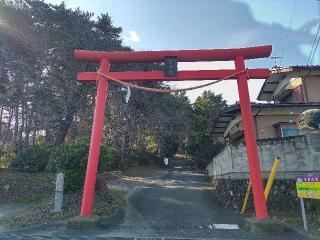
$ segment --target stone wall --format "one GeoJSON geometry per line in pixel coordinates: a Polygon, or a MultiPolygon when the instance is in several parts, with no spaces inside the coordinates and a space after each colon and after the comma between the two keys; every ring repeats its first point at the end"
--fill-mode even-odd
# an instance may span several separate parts
{"type": "MultiPolygon", "coordinates": [[[[268,207],[268,210],[277,211],[283,210],[295,212],[299,208],[300,204],[299,200],[296,195],[295,184],[295,180],[278,179],[274,182],[269,195],[267,203],[268,207]]],[[[215,195],[219,201],[224,205],[222,206],[233,208],[239,211],[241,210],[245,196],[246,191],[249,181],[244,179],[214,179],[213,183],[215,195]]],[[[253,210],[252,190],[251,192],[248,203],[247,210],[253,210]]],[[[264,187],[266,184],[267,179],[264,179],[264,187]]]]}
{"type": "MultiPolygon", "coordinates": [[[[279,168],[276,179],[293,179],[296,175],[320,174],[320,133],[312,133],[314,134],[302,135],[303,136],[259,140],[257,141],[259,153],[261,170],[264,178],[267,178],[273,165],[274,160],[278,155],[281,159],[279,168]]],[[[237,142],[239,143],[227,145],[213,160],[207,167],[207,174],[214,179],[248,179],[249,177],[246,148],[243,142],[237,142]]]]}
{"type": "MultiPolygon", "coordinates": [[[[295,183],[295,179],[276,179],[271,189],[267,202],[268,213],[272,216],[296,216],[300,218],[300,201],[296,194],[295,183]]],[[[214,179],[213,184],[215,197],[226,207],[232,208],[239,212],[241,211],[248,183],[248,180],[242,179],[214,179]]],[[[315,199],[304,199],[308,220],[316,226],[320,224],[320,209],[319,200],[315,199]]],[[[252,191],[251,191],[246,211],[246,215],[250,214],[254,214],[252,191]]],[[[267,179],[264,179],[264,187],[266,184],[267,179]]]]}

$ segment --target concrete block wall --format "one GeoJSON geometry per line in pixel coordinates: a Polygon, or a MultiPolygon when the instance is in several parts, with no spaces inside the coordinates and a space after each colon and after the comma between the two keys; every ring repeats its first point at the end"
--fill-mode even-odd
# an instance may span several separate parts
{"type": "MultiPolygon", "coordinates": [[[[260,160],[260,164],[264,178],[267,178],[273,165],[274,160],[278,155],[281,159],[279,169],[277,175],[277,179],[291,179],[297,175],[320,174],[320,133],[313,133],[307,135],[273,139],[265,139],[257,141],[260,160]]],[[[207,170],[208,175],[216,179],[232,178],[237,179],[248,179],[249,177],[246,148],[243,142],[239,142],[238,144],[230,144],[225,147],[208,165],[207,170]]]]}

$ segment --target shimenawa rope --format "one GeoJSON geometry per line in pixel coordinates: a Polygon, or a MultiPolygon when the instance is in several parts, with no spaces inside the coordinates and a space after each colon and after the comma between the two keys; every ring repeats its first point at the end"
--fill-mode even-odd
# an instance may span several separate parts
{"type": "Polygon", "coordinates": [[[167,89],[151,88],[138,85],[127,82],[122,81],[111,76],[103,73],[99,71],[97,71],[98,76],[97,78],[97,82],[99,79],[101,75],[109,80],[116,82],[123,85],[142,90],[150,92],[162,93],[166,93],[181,92],[193,90],[201,88],[215,84],[227,79],[234,77],[242,73],[246,72],[248,77],[248,73],[246,69],[241,71],[240,71],[227,76],[221,79],[217,80],[216,81],[204,84],[186,88],[174,89],[167,89]]]}

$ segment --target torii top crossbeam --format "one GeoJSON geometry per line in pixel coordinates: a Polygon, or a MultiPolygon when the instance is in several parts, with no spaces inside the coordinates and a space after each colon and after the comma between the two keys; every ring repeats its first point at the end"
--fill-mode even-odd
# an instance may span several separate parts
{"type": "Polygon", "coordinates": [[[113,51],[115,52],[99,51],[77,50],[75,52],[75,57],[79,60],[86,60],[99,62],[103,59],[107,59],[111,63],[127,63],[160,62],[164,60],[168,56],[176,56],[179,62],[211,61],[226,61],[235,60],[235,56],[241,56],[245,59],[250,59],[261,58],[270,56],[272,48],[269,44],[265,46],[253,47],[246,48],[226,49],[196,50],[189,50],[167,51],[141,51],[137,52],[127,51],[113,51]]]}
{"type": "Polygon", "coordinates": [[[256,143],[256,136],[251,108],[247,81],[249,78],[260,79],[264,79],[269,77],[270,73],[269,69],[245,69],[245,59],[263,58],[270,56],[272,47],[268,45],[255,47],[231,49],[193,50],[167,51],[142,51],[138,52],[124,51],[107,52],[101,51],[75,50],[75,57],[80,60],[100,62],[100,75],[96,72],[86,72],[78,73],[77,78],[78,81],[98,81],[98,85],[91,138],[84,189],[81,208],[81,216],[90,216],[92,212],[94,199],[94,194],[100,147],[104,118],[104,113],[106,101],[108,82],[108,77],[123,81],[165,81],[198,80],[236,78],[237,80],[244,133],[247,151],[250,174],[252,185],[256,215],[259,219],[268,217],[264,195],[259,159],[258,151],[256,143]],[[174,57],[176,62],[217,61],[234,61],[235,65],[235,69],[187,71],[176,71],[174,75],[169,76],[162,71],[141,71],[109,72],[110,64],[143,63],[161,62],[165,61],[167,57],[174,57]]]}
{"type": "MultiPolygon", "coordinates": [[[[158,62],[164,61],[167,56],[175,56],[178,62],[214,61],[226,61],[235,60],[237,56],[241,56],[245,59],[261,58],[270,56],[272,47],[268,45],[269,46],[263,46],[246,48],[230,49],[195,50],[163,51],[142,51],[138,52],[122,51],[107,52],[103,51],[75,50],[75,57],[80,60],[99,62],[105,58],[110,64],[115,63],[135,63],[158,62]]],[[[168,81],[195,80],[216,80],[236,73],[237,70],[228,69],[224,70],[208,70],[186,71],[178,71],[176,77],[166,77],[163,71],[137,71],[115,72],[109,72],[108,74],[112,77],[124,81],[153,81],[157,80],[168,81]]],[[[266,79],[270,74],[269,69],[247,69],[248,77],[254,79],[266,79]]],[[[77,81],[96,81],[98,76],[96,72],[80,72],[77,76],[77,81]]]]}

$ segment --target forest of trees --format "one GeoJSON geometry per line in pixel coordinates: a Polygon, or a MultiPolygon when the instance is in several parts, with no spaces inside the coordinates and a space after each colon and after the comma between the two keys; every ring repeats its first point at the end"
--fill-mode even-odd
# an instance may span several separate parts
{"type": "MultiPolygon", "coordinates": [[[[125,46],[120,36],[122,29],[114,26],[108,12],[97,17],[91,13],[76,9],[68,9],[64,4],[52,5],[40,1],[24,0],[0,1],[0,154],[2,167],[9,166],[11,160],[38,146],[43,146],[51,151],[67,144],[73,144],[80,139],[89,139],[91,130],[96,84],[79,84],[76,80],[76,72],[81,71],[95,71],[98,66],[93,63],[83,63],[76,61],[73,54],[75,49],[115,51],[133,51],[130,47],[125,46]]],[[[134,156],[140,157],[149,156],[173,156],[177,151],[187,154],[197,161],[202,168],[222,147],[222,142],[212,135],[212,123],[226,104],[220,95],[207,91],[192,104],[184,94],[151,93],[133,89],[128,103],[125,102],[126,89],[119,85],[112,83],[109,89],[103,140],[104,146],[114,152],[117,158],[119,168],[125,169],[130,165],[130,161],[139,161],[134,156]]],[[[116,66],[111,66],[111,71],[126,70],[151,70],[161,69],[161,62],[152,64],[135,64],[116,66]]],[[[144,85],[157,88],[170,88],[162,82],[144,83],[144,85]]],[[[45,169],[52,169],[48,161],[45,169]]],[[[148,159],[143,161],[148,164],[148,159]]]]}

